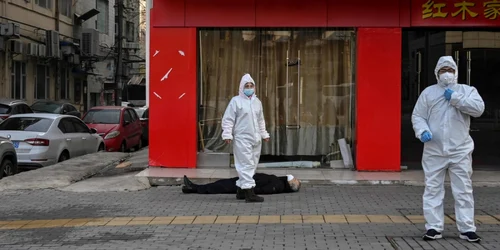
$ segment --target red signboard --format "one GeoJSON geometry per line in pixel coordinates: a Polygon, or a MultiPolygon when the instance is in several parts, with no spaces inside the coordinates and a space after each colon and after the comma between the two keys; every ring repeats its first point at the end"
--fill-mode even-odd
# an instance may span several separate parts
{"type": "Polygon", "coordinates": [[[450,26],[456,26],[460,27],[469,26],[483,26],[500,26],[500,0],[412,0],[411,15],[411,26],[439,26],[443,27],[450,26]]]}

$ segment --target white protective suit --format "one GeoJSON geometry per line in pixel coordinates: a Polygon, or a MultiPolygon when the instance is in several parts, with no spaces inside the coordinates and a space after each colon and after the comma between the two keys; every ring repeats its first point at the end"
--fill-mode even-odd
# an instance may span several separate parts
{"type": "Polygon", "coordinates": [[[484,103],[476,88],[466,85],[457,83],[458,75],[457,66],[451,56],[444,56],[439,59],[434,72],[439,83],[428,87],[420,94],[412,115],[412,122],[416,137],[420,139],[423,132],[427,131],[431,133],[432,139],[424,144],[422,161],[426,185],[423,197],[423,210],[427,230],[433,229],[441,233],[444,228],[444,214],[443,201],[445,194],[444,185],[446,170],[449,170],[452,191],[455,202],[455,213],[458,230],[462,233],[476,231],[474,220],[474,201],[471,177],[472,173],[472,154],[474,147],[474,143],[469,133],[470,117],[480,117],[485,109],[484,103]],[[440,81],[438,71],[445,66],[452,67],[455,71],[454,79],[447,87],[444,82],[440,81]],[[450,101],[445,99],[444,94],[446,88],[453,90],[450,101]]]}
{"type": "Polygon", "coordinates": [[[232,98],[226,110],[222,120],[222,127],[223,131],[222,136],[222,140],[232,140],[233,144],[233,151],[235,163],[235,167],[239,175],[239,179],[236,185],[242,189],[252,189],[256,184],[253,178],[260,158],[262,143],[262,139],[266,139],[270,137],[266,130],[262,104],[255,94],[248,98],[243,92],[245,84],[251,82],[255,87],[255,82],[249,74],[245,74],[241,79],[239,89],[239,95],[232,98]]]}

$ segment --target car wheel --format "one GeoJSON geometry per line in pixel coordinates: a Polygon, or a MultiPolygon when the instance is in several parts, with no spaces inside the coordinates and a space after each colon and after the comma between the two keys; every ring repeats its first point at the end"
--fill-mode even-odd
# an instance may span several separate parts
{"type": "Polygon", "coordinates": [[[58,160],[58,162],[62,162],[68,160],[69,158],[69,153],[67,151],[63,151],[60,156],[58,160]]]}
{"type": "Polygon", "coordinates": [[[141,149],[142,147],[142,139],[140,139],[138,143],[134,149],[136,150],[134,151],[137,151],[141,149]]]}
{"type": "Polygon", "coordinates": [[[99,145],[98,152],[106,150],[105,149],[105,148],[104,144],[100,143],[102,144],[99,145]]]}
{"type": "Polygon", "coordinates": [[[127,146],[126,148],[126,143],[124,142],[123,141],[120,147],[120,152],[126,152],[127,146]]]}
{"type": "Polygon", "coordinates": [[[0,179],[3,179],[1,178],[11,176],[13,175],[17,172],[16,169],[16,168],[10,159],[4,159],[0,167],[0,179]]]}

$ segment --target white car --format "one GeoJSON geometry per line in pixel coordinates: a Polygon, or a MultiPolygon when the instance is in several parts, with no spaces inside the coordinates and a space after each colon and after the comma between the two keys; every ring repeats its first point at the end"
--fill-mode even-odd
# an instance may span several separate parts
{"type": "Polygon", "coordinates": [[[0,124],[0,135],[9,139],[13,142],[17,155],[19,167],[24,167],[37,168],[51,165],[74,157],[105,150],[105,145],[102,137],[97,134],[95,129],[89,129],[86,124],[75,116],[55,114],[31,113],[33,114],[23,114],[10,116],[0,124]]]}

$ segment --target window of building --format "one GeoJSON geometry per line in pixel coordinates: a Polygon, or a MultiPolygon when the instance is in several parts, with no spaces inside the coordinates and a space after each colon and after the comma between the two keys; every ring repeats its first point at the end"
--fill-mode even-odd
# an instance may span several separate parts
{"type": "Polygon", "coordinates": [[[52,9],[52,1],[54,0],[35,0],[35,2],[38,6],[48,9],[52,9]]]}
{"type": "MultiPolygon", "coordinates": [[[[263,83],[256,90],[261,99],[266,122],[266,129],[280,138],[272,145],[263,145],[261,153],[277,159],[284,155],[292,155],[313,157],[318,159],[341,160],[340,154],[330,154],[339,151],[338,140],[344,138],[349,144],[353,145],[355,105],[355,44],[356,38],[354,29],[317,28],[319,29],[282,29],[278,30],[256,29],[199,29],[199,74],[205,77],[199,81],[199,121],[219,120],[223,115],[229,101],[226,97],[238,92],[238,85],[233,83],[239,81],[244,73],[249,73],[256,81],[263,83]],[[298,128],[301,132],[289,132],[298,128]],[[238,51],[238,56],[234,55],[233,51],[238,51]],[[314,137],[314,144],[309,142],[314,137]]],[[[216,123],[211,124],[205,123],[201,132],[205,143],[200,148],[223,152],[228,149],[221,137],[212,135],[221,125],[216,123]]]]}
{"type": "Polygon", "coordinates": [[[96,7],[100,12],[97,16],[96,25],[96,29],[100,31],[101,33],[108,34],[109,28],[109,4],[108,0],[97,0],[96,3],[96,7]]]}
{"type": "Polygon", "coordinates": [[[69,99],[69,72],[68,68],[64,67],[61,68],[60,79],[60,99],[69,99]]]}
{"type": "Polygon", "coordinates": [[[12,98],[19,99],[25,99],[26,95],[26,63],[24,62],[17,61],[13,61],[11,71],[11,94],[12,98]]]}
{"type": "Polygon", "coordinates": [[[50,76],[50,67],[49,67],[45,65],[37,65],[36,70],[36,74],[35,95],[35,99],[48,99],[49,97],[50,76]]]}
{"type": "Polygon", "coordinates": [[[82,91],[83,81],[80,79],[76,80],[75,78],[74,85],[74,102],[76,103],[80,103],[82,100],[82,91]]]}
{"type": "Polygon", "coordinates": [[[135,30],[134,23],[132,22],[127,21],[126,24],[126,35],[127,41],[131,42],[135,42],[134,35],[135,30]]]}
{"type": "Polygon", "coordinates": [[[63,16],[71,17],[72,13],[72,0],[59,0],[59,8],[60,14],[65,15],[63,16]]]}

